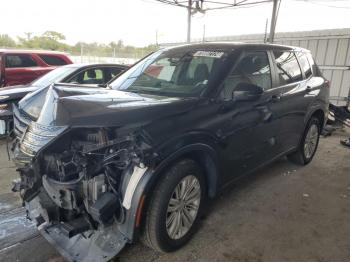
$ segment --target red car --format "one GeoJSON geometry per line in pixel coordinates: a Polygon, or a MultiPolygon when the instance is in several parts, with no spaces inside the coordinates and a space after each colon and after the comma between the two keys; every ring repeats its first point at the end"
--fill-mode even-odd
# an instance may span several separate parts
{"type": "Polygon", "coordinates": [[[72,64],[72,61],[64,53],[52,51],[21,50],[0,49],[0,87],[18,85],[22,85],[27,84],[31,82],[37,78],[56,68],[56,67],[68,64],[72,64]]]}

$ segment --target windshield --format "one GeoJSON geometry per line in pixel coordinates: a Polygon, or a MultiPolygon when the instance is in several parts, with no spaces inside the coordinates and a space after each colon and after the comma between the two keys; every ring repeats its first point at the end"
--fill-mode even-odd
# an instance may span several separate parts
{"type": "Polygon", "coordinates": [[[59,67],[51,71],[39,78],[33,81],[30,85],[33,86],[41,87],[45,87],[53,83],[58,82],[59,82],[68,75],[77,70],[77,67],[73,67],[69,66],[70,67],[59,67]]]}
{"type": "Polygon", "coordinates": [[[110,88],[139,93],[150,93],[158,95],[183,96],[198,96],[202,91],[206,89],[215,76],[221,70],[223,59],[227,56],[225,52],[213,50],[180,50],[165,49],[156,52],[147,57],[131,68],[110,84],[110,88]]]}

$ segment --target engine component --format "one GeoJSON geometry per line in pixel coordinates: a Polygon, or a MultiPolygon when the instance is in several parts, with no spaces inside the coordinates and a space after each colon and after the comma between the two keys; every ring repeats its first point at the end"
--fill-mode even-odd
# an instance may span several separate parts
{"type": "Polygon", "coordinates": [[[83,217],[79,217],[79,218],[72,220],[68,222],[61,223],[61,229],[63,234],[68,237],[71,238],[76,235],[83,232],[87,231],[90,227],[90,225],[87,220],[83,217]]]}
{"type": "Polygon", "coordinates": [[[101,195],[101,196],[90,208],[89,212],[93,219],[98,222],[102,224],[107,224],[117,212],[120,208],[120,204],[117,200],[117,196],[110,192],[106,192],[101,195]]]}
{"type": "Polygon", "coordinates": [[[100,174],[102,175],[95,176],[94,178],[90,179],[88,183],[89,185],[89,194],[91,197],[91,201],[94,203],[100,196],[102,194],[107,190],[105,182],[105,178],[104,174],[100,174]]]}
{"type": "Polygon", "coordinates": [[[54,203],[58,206],[65,209],[71,210],[75,210],[79,209],[79,206],[81,202],[80,198],[76,192],[78,187],[79,187],[80,180],[71,181],[70,183],[61,183],[57,181],[50,179],[45,174],[42,178],[42,183],[44,188],[54,203]]]}

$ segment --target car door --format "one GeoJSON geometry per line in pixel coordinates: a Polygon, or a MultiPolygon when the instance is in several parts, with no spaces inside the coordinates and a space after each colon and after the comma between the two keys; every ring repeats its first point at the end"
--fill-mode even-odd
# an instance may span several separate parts
{"type": "Polygon", "coordinates": [[[281,127],[279,130],[279,136],[282,143],[280,148],[282,153],[288,151],[294,148],[298,145],[300,137],[304,128],[304,120],[307,109],[308,91],[308,83],[304,78],[298,61],[295,52],[291,50],[281,50],[277,51],[273,51],[273,54],[275,62],[275,67],[277,75],[277,88],[281,90],[280,105],[279,111],[281,122],[281,127]]]}
{"type": "Polygon", "coordinates": [[[265,162],[276,154],[277,135],[279,126],[279,119],[275,112],[278,108],[278,100],[272,98],[279,90],[271,90],[273,78],[271,74],[271,62],[267,51],[246,51],[241,56],[238,62],[223,83],[223,88],[220,94],[222,103],[218,118],[221,124],[220,128],[217,130],[217,134],[221,139],[222,144],[221,159],[225,159],[224,163],[226,172],[224,180],[228,181],[246,173],[265,162]],[[254,101],[238,101],[237,103],[232,95],[237,87],[241,83],[247,83],[262,87],[264,91],[260,98],[254,101]]]}

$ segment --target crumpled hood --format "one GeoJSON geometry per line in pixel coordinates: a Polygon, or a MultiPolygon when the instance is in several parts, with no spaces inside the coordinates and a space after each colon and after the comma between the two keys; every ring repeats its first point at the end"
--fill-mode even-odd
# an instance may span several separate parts
{"type": "Polygon", "coordinates": [[[188,111],[194,105],[197,100],[196,98],[174,98],[162,96],[139,94],[108,89],[97,88],[75,87],[56,84],[46,88],[41,89],[25,97],[19,104],[19,108],[25,112],[39,124],[46,126],[92,127],[109,126],[122,126],[128,124],[134,125],[139,124],[146,123],[155,119],[188,111]]]}

